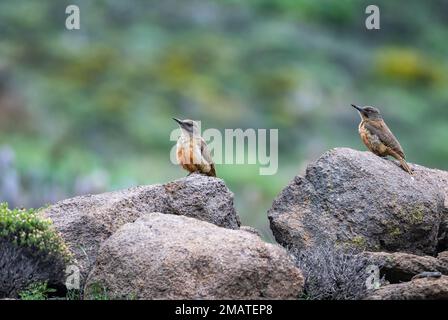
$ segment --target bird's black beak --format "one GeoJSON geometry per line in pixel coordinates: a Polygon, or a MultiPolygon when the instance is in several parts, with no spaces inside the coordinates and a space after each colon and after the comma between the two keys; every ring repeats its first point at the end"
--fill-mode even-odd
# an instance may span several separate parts
{"type": "Polygon", "coordinates": [[[176,118],[171,118],[178,123],[178,124],[182,126],[183,124],[184,123],[180,120],[176,118]]]}
{"type": "Polygon", "coordinates": [[[354,104],[351,104],[351,106],[358,110],[360,113],[363,113],[363,109],[360,107],[354,104]]]}
{"type": "Polygon", "coordinates": [[[364,111],[363,110],[362,108],[354,104],[351,104],[351,106],[358,110],[360,112],[364,111]]]}

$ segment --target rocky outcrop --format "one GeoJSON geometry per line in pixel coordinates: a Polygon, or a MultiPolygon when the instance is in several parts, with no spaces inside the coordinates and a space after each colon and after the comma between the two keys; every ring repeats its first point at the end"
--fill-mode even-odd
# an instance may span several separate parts
{"type": "Polygon", "coordinates": [[[422,278],[403,283],[387,285],[376,290],[367,297],[368,300],[444,300],[448,299],[448,276],[442,276],[438,278],[422,278]]]}
{"type": "Polygon", "coordinates": [[[297,298],[301,292],[303,284],[303,277],[286,251],[279,246],[263,242],[260,237],[244,230],[233,230],[218,227],[210,223],[186,217],[157,213],[151,213],[143,216],[133,223],[126,224],[117,231],[102,245],[94,267],[88,278],[85,294],[88,300],[98,287],[108,293],[109,297],[118,298],[133,297],[139,299],[288,299],[297,298]]]}
{"type": "Polygon", "coordinates": [[[103,194],[77,197],[60,202],[44,210],[42,215],[51,219],[55,227],[72,250],[82,274],[81,289],[86,299],[96,297],[98,288],[109,298],[164,299],[263,299],[290,299],[299,297],[303,287],[303,276],[285,249],[277,245],[265,243],[253,228],[247,227],[240,228],[240,222],[233,206],[233,195],[220,179],[198,175],[191,176],[163,185],[144,186],[103,194]]]}
{"type": "Polygon", "coordinates": [[[405,281],[409,281],[415,276],[423,272],[440,272],[441,274],[448,275],[448,260],[444,259],[448,251],[439,254],[440,258],[429,256],[421,256],[399,252],[390,253],[384,252],[365,252],[364,255],[374,264],[381,266],[381,272],[390,283],[397,283],[405,281]]]}
{"type": "Polygon", "coordinates": [[[233,195],[221,179],[207,177],[202,175],[193,174],[188,177],[162,185],[141,186],[103,194],[82,196],[62,201],[44,210],[42,215],[51,219],[57,231],[59,231],[73,253],[81,272],[83,283],[96,258],[100,244],[107,239],[119,228],[127,223],[133,222],[146,213],[157,212],[191,217],[212,223],[218,226],[231,229],[238,229],[240,224],[239,218],[233,206],[233,195]]]}
{"type": "Polygon", "coordinates": [[[268,214],[273,233],[278,242],[287,247],[302,249],[318,245],[321,239],[329,240],[341,244],[353,245],[372,251],[397,251],[421,255],[433,255],[447,248],[448,194],[448,172],[429,169],[416,165],[411,165],[415,175],[410,176],[393,161],[381,158],[369,152],[361,152],[346,148],[337,148],[326,153],[308,166],[304,177],[296,176],[293,180],[278,196],[268,214]]]}

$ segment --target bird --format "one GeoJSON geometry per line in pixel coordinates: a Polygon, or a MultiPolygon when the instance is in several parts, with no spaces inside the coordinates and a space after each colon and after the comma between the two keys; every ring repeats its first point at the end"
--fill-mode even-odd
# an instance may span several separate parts
{"type": "Polygon", "coordinates": [[[361,121],[359,125],[359,133],[363,142],[371,152],[381,157],[391,156],[398,160],[402,168],[408,173],[412,175],[413,173],[411,169],[405,160],[405,154],[399,142],[385,123],[380,112],[377,108],[370,106],[361,107],[354,104],[351,104],[359,113],[361,117],[361,121]]]}
{"type": "Polygon", "coordinates": [[[176,156],[178,162],[185,170],[189,171],[189,175],[193,173],[197,173],[204,174],[208,176],[216,177],[215,165],[208,149],[208,147],[205,141],[201,136],[199,130],[199,126],[197,122],[189,119],[184,120],[180,120],[176,118],[173,118],[179,125],[181,129],[181,135],[177,141],[176,156]]]}

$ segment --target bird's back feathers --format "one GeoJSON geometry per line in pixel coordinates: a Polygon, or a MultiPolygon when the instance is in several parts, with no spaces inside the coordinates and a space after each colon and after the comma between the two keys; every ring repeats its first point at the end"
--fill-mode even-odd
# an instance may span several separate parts
{"type": "Polygon", "coordinates": [[[385,146],[392,149],[394,151],[401,157],[405,160],[405,155],[403,150],[400,144],[396,138],[383,120],[377,121],[365,121],[364,125],[366,129],[370,131],[372,135],[376,135],[385,146]]]}

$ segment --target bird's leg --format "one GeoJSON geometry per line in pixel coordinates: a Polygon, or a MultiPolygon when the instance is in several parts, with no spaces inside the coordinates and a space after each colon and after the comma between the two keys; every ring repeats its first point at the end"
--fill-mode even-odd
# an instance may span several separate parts
{"type": "Polygon", "coordinates": [[[187,177],[193,174],[199,173],[198,172],[196,169],[195,171],[191,171],[187,176],[187,177]]]}

